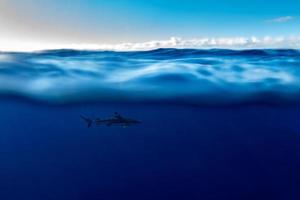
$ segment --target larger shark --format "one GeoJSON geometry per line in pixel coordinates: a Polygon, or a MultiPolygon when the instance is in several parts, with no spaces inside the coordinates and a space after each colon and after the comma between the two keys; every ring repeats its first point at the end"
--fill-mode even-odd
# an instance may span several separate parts
{"type": "Polygon", "coordinates": [[[140,124],[141,122],[141,121],[129,118],[124,117],[122,116],[118,113],[114,113],[114,116],[106,119],[99,119],[101,118],[93,119],[95,120],[89,118],[82,115],[81,114],[81,118],[86,122],[88,128],[90,128],[93,124],[98,125],[107,125],[105,126],[117,125],[121,126],[126,127],[133,125],[140,124]]]}

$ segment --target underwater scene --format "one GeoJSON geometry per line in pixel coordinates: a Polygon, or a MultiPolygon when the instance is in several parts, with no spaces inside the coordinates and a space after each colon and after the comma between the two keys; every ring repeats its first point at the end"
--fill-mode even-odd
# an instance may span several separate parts
{"type": "Polygon", "coordinates": [[[124,199],[136,200],[171,199],[270,199],[291,200],[300,198],[300,51],[287,49],[257,49],[243,50],[209,49],[211,50],[165,48],[148,51],[112,51],[54,50],[18,53],[14,52],[0,52],[0,199],[7,200],[124,199]]]}

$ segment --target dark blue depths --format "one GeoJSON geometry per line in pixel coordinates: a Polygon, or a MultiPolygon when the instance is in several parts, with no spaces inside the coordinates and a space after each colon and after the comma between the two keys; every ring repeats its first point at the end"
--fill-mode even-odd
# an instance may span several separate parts
{"type": "Polygon", "coordinates": [[[224,106],[194,106],[173,104],[137,103],[88,103],[53,106],[14,98],[10,99],[5,98],[0,103],[0,199],[6,200],[79,199],[227,199],[298,199],[300,180],[300,107],[296,105],[290,106],[278,106],[263,104],[256,104],[224,106]],[[116,111],[126,116],[144,121],[139,125],[125,128],[101,126],[88,129],[78,115],[83,114],[92,117],[108,117],[116,111]]]}

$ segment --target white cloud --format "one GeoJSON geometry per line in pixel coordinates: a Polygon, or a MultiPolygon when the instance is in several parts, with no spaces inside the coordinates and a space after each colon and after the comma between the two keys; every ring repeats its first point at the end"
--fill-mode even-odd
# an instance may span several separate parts
{"type": "Polygon", "coordinates": [[[292,16],[283,16],[281,17],[276,18],[268,20],[267,21],[267,22],[278,23],[284,23],[292,20],[296,18],[292,16]]]}
{"type": "Polygon", "coordinates": [[[206,48],[217,48],[240,49],[263,48],[287,48],[300,49],[300,36],[288,37],[273,37],[267,36],[262,38],[256,37],[238,37],[216,38],[204,38],[188,39],[184,39],[177,37],[172,37],[167,40],[155,40],[146,42],[136,43],[105,44],[57,44],[41,43],[33,42],[11,41],[6,40],[4,41],[0,41],[0,51],[31,51],[51,49],[67,49],[90,50],[106,50],[123,51],[146,50],[150,50],[160,48],[199,48],[197,49],[206,48]]]}

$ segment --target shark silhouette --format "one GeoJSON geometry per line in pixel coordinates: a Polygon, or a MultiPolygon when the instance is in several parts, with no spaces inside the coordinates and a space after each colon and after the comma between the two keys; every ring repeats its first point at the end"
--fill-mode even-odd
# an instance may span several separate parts
{"type": "Polygon", "coordinates": [[[82,115],[81,114],[81,118],[86,122],[88,128],[90,128],[93,124],[98,125],[107,125],[105,126],[117,125],[121,126],[126,127],[133,125],[140,124],[141,122],[141,121],[124,117],[119,114],[120,113],[115,112],[113,117],[111,117],[106,119],[102,119],[98,118],[93,120],[93,119],[86,117],[82,115]]]}

